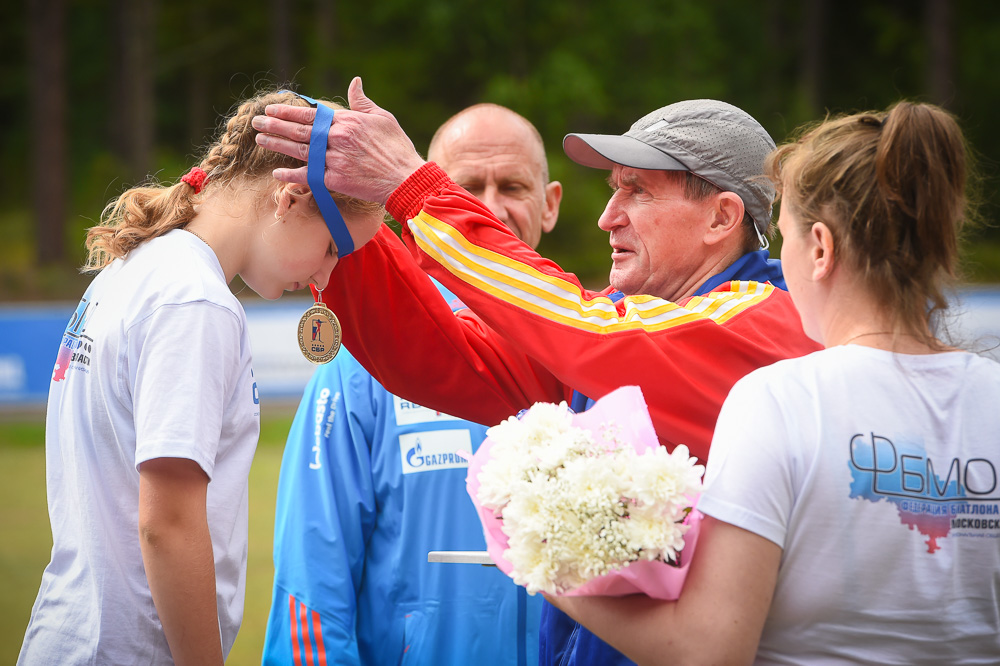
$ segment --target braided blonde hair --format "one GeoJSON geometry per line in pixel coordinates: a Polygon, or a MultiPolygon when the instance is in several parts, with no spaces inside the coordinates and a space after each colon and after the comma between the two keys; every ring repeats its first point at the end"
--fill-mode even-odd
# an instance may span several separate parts
{"type": "MultiPolygon", "coordinates": [[[[228,187],[238,186],[242,189],[261,189],[261,205],[269,199],[276,185],[270,173],[277,168],[296,168],[303,165],[299,160],[260,147],[255,143],[256,130],[250,125],[254,116],[264,114],[264,108],[270,104],[308,105],[303,99],[289,91],[271,92],[259,94],[238,104],[235,111],[223,121],[219,133],[197,165],[208,175],[204,187],[198,194],[191,185],[181,181],[168,185],[154,183],[129,189],[105,207],[100,224],[88,229],[86,241],[88,256],[83,270],[89,272],[98,271],[117,258],[122,258],[145,241],[186,226],[195,216],[197,204],[209,193],[228,187]]],[[[332,193],[341,210],[362,213],[381,211],[379,205],[332,193]]],[[[323,102],[335,108],[344,108],[334,103],[323,102]]]]}

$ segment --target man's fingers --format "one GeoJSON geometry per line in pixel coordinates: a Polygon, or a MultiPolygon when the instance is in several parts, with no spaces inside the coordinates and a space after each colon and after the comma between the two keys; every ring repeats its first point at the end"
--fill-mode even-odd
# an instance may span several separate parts
{"type": "Polygon", "coordinates": [[[279,119],[266,116],[255,116],[252,120],[251,124],[258,132],[273,135],[302,143],[309,143],[312,128],[311,121],[307,124],[279,119]]]}
{"type": "MultiPolygon", "coordinates": [[[[255,139],[256,143],[262,147],[300,160],[304,162],[308,160],[309,145],[308,140],[308,133],[303,142],[288,139],[283,137],[261,132],[256,135],[255,139]]],[[[287,182],[306,182],[305,181],[289,181],[287,182]]]]}
{"type": "Polygon", "coordinates": [[[390,114],[382,109],[364,94],[362,79],[356,76],[349,85],[348,96],[349,105],[351,110],[366,113],[382,115],[392,117],[390,114]]]}
{"type": "Polygon", "coordinates": [[[296,106],[284,104],[270,104],[265,107],[265,113],[267,116],[302,124],[311,124],[315,117],[316,112],[315,108],[311,107],[296,106]]]}
{"type": "Polygon", "coordinates": [[[276,169],[272,171],[273,177],[277,180],[283,182],[299,184],[307,184],[307,167],[304,166],[296,169],[282,168],[276,169]]]}
{"type": "Polygon", "coordinates": [[[355,111],[364,112],[368,112],[375,106],[373,102],[365,96],[363,89],[361,77],[354,77],[349,85],[348,94],[348,100],[350,109],[355,111]]]}

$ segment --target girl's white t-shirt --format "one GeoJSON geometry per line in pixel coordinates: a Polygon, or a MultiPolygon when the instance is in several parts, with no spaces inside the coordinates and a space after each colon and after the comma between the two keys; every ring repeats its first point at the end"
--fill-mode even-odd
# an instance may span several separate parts
{"type": "Polygon", "coordinates": [[[207,513],[214,554],[219,620],[224,653],[228,654],[241,624],[244,598],[248,525],[248,477],[259,434],[259,400],[252,370],[250,342],[244,310],[230,290],[216,256],[204,242],[185,231],[177,230],[145,243],[106,268],[93,280],[64,334],[51,383],[46,422],[47,497],[53,536],[52,559],[45,569],[18,663],[29,664],[92,664],[97,663],[172,664],[170,653],[146,580],[138,538],[139,464],[158,457],[186,458],[197,462],[208,476],[207,513]]]}

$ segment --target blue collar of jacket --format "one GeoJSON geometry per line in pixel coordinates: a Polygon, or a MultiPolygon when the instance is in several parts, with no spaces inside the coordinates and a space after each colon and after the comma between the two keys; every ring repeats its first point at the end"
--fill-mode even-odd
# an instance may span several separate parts
{"type": "Polygon", "coordinates": [[[762,249],[745,254],[721,272],[710,278],[700,286],[694,295],[703,296],[724,283],[731,281],[746,281],[767,282],[783,290],[787,290],[783,275],[780,261],[776,259],[771,259],[767,250],[762,249]]]}
{"type": "MultiPolygon", "coordinates": [[[[708,279],[695,292],[694,296],[703,296],[724,283],[732,281],[746,281],[767,282],[780,289],[787,290],[781,266],[780,260],[770,258],[768,251],[762,249],[745,254],[721,272],[708,279]]],[[[625,297],[623,293],[616,290],[606,296],[614,303],[625,297]]]]}

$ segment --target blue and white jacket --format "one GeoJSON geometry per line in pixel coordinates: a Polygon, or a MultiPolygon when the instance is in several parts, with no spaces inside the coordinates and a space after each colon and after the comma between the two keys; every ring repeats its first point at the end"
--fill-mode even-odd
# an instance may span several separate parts
{"type": "MultiPolygon", "coordinates": [[[[485,428],[398,398],[381,387],[345,349],[332,362],[317,369],[307,387],[290,431],[280,470],[274,534],[274,590],[263,655],[264,665],[386,664],[488,664],[537,665],[541,597],[530,597],[497,568],[468,564],[428,563],[429,550],[486,550],[481,525],[465,487],[467,464],[455,451],[474,452],[485,438],[485,428]]],[[[445,297],[460,306],[451,294],[441,290],[445,297]]]]}

